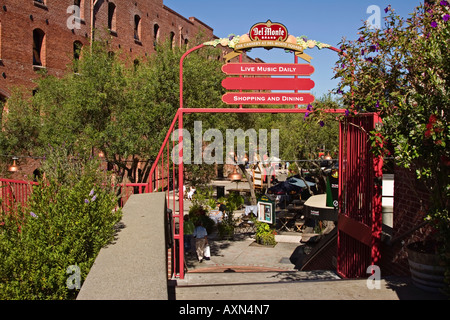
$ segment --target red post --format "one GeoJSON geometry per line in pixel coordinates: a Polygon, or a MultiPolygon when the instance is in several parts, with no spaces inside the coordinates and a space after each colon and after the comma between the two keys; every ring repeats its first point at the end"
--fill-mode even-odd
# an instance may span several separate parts
{"type": "MultiPolygon", "coordinates": [[[[380,250],[381,241],[382,221],[382,180],[383,174],[382,170],[383,164],[383,158],[384,157],[380,156],[375,157],[373,162],[374,178],[375,178],[372,211],[373,209],[372,220],[372,265],[377,265],[381,257],[380,250]]],[[[381,122],[381,118],[378,114],[374,114],[373,119],[375,128],[376,124],[381,122]]]]}

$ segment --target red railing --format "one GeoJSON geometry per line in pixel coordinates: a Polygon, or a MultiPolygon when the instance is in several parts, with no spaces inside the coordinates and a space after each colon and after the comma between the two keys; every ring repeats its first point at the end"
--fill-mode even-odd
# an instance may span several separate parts
{"type": "MultiPolygon", "coordinates": [[[[3,212],[9,212],[12,208],[16,208],[19,203],[22,206],[26,206],[26,204],[33,191],[33,186],[38,184],[37,182],[29,181],[15,180],[0,178],[0,193],[1,207],[3,212]]],[[[149,193],[151,183],[125,183],[114,186],[117,188],[117,195],[119,199],[119,206],[123,207],[131,195],[136,194],[149,193]]],[[[153,184],[163,185],[162,184],[161,178],[158,182],[152,181],[153,184]]]]}
{"type": "Polygon", "coordinates": [[[149,180],[153,184],[149,192],[160,191],[165,191],[167,199],[167,209],[171,210],[171,227],[173,239],[172,246],[169,250],[168,254],[170,262],[170,268],[169,272],[172,276],[184,278],[184,253],[183,248],[184,244],[183,233],[183,214],[184,210],[183,201],[183,187],[184,183],[183,174],[183,164],[181,160],[183,156],[182,152],[182,148],[178,155],[172,155],[177,157],[177,161],[178,165],[171,161],[171,152],[175,146],[175,139],[179,142],[182,137],[181,130],[176,137],[172,136],[176,133],[176,126],[178,122],[178,129],[182,128],[182,113],[178,111],[175,116],[169,128],[160,150],[150,171],[149,180]]]}
{"type": "Polygon", "coordinates": [[[33,185],[37,185],[37,182],[30,181],[26,181],[7,179],[0,179],[0,193],[1,207],[3,212],[9,212],[9,210],[16,208],[18,204],[25,206],[32,192],[33,185]]]}

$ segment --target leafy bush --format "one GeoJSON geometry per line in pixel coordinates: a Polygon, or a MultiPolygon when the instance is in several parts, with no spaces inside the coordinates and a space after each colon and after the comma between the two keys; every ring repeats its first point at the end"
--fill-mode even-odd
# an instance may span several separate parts
{"type": "Polygon", "coordinates": [[[190,207],[189,212],[189,217],[190,219],[194,224],[195,225],[200,221],[207,231],[208,234],[211,234],[213,232],[215,223],[208,215],[207,211],[206,210],[202,205],[198,204],[194,204],[190,207]]]}
{"type": "Polygon", "coordinates": [[[240,208],[244,203],[244,198],[236,193],[230,193],[227,197],[223,197],[219,199],[219,203],[222,203],[225,207],[223,214],[222,222],[218,223],[218,230],[220,238],[232,238],[234,234],[235,225],[236,221],[233,215],[234,211],[240,208]]]}
{"type": "Polygon", "coordinates": [[[265,245],[276,245],[275,236],[275,231],[271,228],[269,224],[257,221],[256,224],[256,230],[255,239],[257,243],[265,245]]]}
{"type": "MultiPolygon", "coordinates": [[[[74,299],[79,291],[68,288],[67,281],[70,275],[66,271],[69,266],[75,265],[79,267],[81,284],[84,281],[100,249],[110,241],[114,234],[114,226],[122,216],[120,210],[114,210],[117,200],[113,192],[102,186],[100,182],[105,177],[99,169],[98,162],[90,160],[84,163],[82,171],[78,166],[67,166],[66,179],[59,180],[57,176],[51,173],[49,168],[47,177],[36,186],[26,208],[19,208],[13,213],[0,215],[0,299],[74,299]],[[80,170],[75,174],[75,167],[80,170]]],[[[54,156],[48,163],[55,165],[53,173],[58,172],[58,166],[54,156]]]]}

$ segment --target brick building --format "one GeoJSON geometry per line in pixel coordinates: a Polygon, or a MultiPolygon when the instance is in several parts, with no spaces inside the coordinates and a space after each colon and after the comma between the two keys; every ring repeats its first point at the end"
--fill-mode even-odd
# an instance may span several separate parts
{"type": "Polygon", "coordinates": [[[214,38],[213,29],[194,17],[186,18],[164,5],[162,0],[2,0],[0,6],[0,98],[9,97],[14,86],[31,88],[39,70],[45,69],[50,75],[62,76],[73,58],[77,58],[80,47],[90,44],[91,38],[104,38],[109,35],[111,47],[131,57],[154,54],[157,41],[170,39],[173,45],[196,45],[195,40],[199,33],[206,41],[214,38]]]}
{"type": "MultiPolygon", "coordinates": [[[[74,58],[79,58],[80,48],[90,45],[92,39],[106,39],[114,52],[131,61],[137,57],[149,56],[155,53],[158,41],[170,40],[173,46],[185,45],[192,47],[204,41],[215,39],[212,28],[194,17],[186,18],[164,5],[162,0],[1,0],[0,5],[0,104],[4,113],[7,109],[7,104],[1,103],[11,96],[12,90],[17,87],[27,89],[31,95],[36,86],[33,80],[39,77],[39,72],[44,71],[51,75],[62,76],[69,71],[69,67],[74,58]]],[[[24,158],[20,160],[21,171],[9,175],[15,179],[24,179],[24,175],[29,177],[37,165],[35,160],[24,158]]],[[[258,59],[254,60],[243,54],[243,62],[262,62],[258,59]]],[[[222,47],[224,56],[232,49],[222,47]]]]}

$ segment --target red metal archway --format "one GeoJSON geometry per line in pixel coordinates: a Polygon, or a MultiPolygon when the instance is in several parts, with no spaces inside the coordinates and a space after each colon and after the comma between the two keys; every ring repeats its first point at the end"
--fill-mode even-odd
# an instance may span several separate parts
{"type": "MultiPolygon", "coordinates": [[[[378,159],[374,160],[369,154],[369,146],[367,137],[352,129],[358,126],[358,119],[364,119],[360,131],[364,133],[372,130],[378,119],[376,115],[371,114],[360,117],[347,117],[340,127],[339,194],[340,206],[338,228],[338,262],[337,271],[341,276],[350,278],[363,276],[367,267],[377,262],[380,256],[379,249],[379,244],[381,225],[381,189],[372,177],[380,177],[382,161],[378,159]],[[357,204],[354,197],[361,197],[361,193],[366,204],[363,211],[358,210],[356,215],[352,212],[357,204]],[[339,230],[339,223],[343,226],[339,230]]],[[[263,108],[247,109],[240,106],[236,108],[185,108],[183,97],[183,62],[189,54],[206,46],[202,44],[187,51],[180,59],[180,105],[150,172],[149,187],[150,192],[161,188],[166,190],[168,208],[172,210],[172,218],[173,242],[169,253],[170,263],[172,267],[172,276],[184,279],[185,273],[183,226],[184,203],[183,199],[184,171],[182,145],[183,114],[192,113],[282,113],[305,114],[309,110],[298,108],[263,108]],[[170,144],[170,137],[179,128],[178,144],[180,148],[178,169],[170,160],[170,147],[173,148],[175,143],[170,144]],[[176,196],[177,184],[179,192],[178,200],[176,196]]],[[[346,111],[342,109],[330,110],[324,112],[343,114],[346,111]]],[[[332,51],[341,52],[338,48],[328,47],[332,51]]],[[[298,64],[298,59],[296,55],[294,64],[298,64]]]]}

